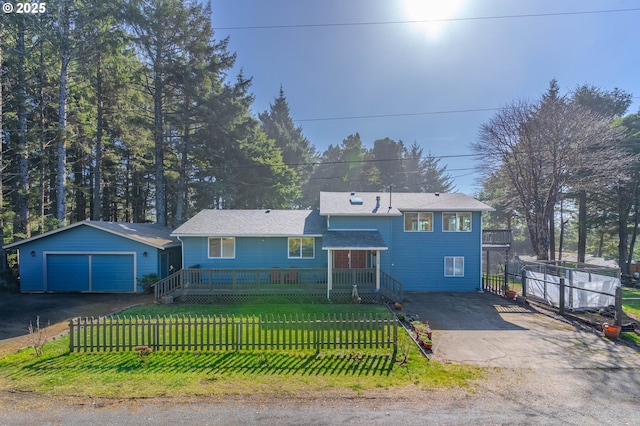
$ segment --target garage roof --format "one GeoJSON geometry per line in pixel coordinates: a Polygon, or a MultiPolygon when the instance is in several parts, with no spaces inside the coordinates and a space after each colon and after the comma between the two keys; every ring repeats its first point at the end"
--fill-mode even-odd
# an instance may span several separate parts
{"type": "Polygon", "coordinates": [[[162,225],[150,223],[105,222],[103,221],[91,221],[87,220],[72,224],[41,234],[3,246],[4,249],[19,247],[20,245],[53,235],[79,226],[88,226],[145,244],[160,249],[164,249],[176,246],[180,246],[180,241],[176,238],[171,236],[171,229],[162,225]]]}

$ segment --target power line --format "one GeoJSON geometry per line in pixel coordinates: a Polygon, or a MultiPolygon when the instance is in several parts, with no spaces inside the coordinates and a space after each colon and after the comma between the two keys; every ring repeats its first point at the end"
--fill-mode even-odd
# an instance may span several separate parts
{"type": "Polygon", "coordinates": [[[465,21],[473,21],[507,19],[538,18],[542,17],[567,16],[632,12],[640,11],[640,8],[628,8],[624,9],[611,9],[592,11],[559,12],[551,13],[522,14],[512,15],[501,15],[477,17],[431,19],[419,20],[380,21],[364,22],[332,23],[306,24],[270,25],[243,26],[223,27],[217,27],[216,30],[246,30],[269,29],[315,28],[330,27],[364,26],[383,25],[415,24],[420,23],[448,22],[465,21]]]}
{"type": "Polygon", "coordinates": [[[318,118],[311,118],[295,119],[292,121],[301,122],[326,121],[342,120],[361,119],[379,118],[398,117],[410,116],[433,115],[478,112],[496,111],[501,108],[479,108],[477,109],[444,110],[440,111],[417,112],[409,113],[383,114],[370,115],[352,116],[324,117],[318,118]]]}

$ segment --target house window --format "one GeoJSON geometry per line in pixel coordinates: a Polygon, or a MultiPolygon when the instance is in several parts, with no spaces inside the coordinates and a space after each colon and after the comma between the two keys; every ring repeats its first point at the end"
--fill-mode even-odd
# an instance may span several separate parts
{"type": "Polygon", "coordinates": [[[446,256],[444,264],[444,275],[447,277],[464,277],[464,257],[460,257],[446,256]]]}
{"type": "Polygon", "coordinates": [[[471,212],[463,212],[453,213],[445,212],[442,214],[443,222],[443,231],[448,232],[471,232],[471,212]]]}
{"type": "Polygon", "coordinates": [[[429,212],[406,212],[404,215],[404,222],[405,220],[404,230],[408,232],[432,232],[433,213],[429,212]]]}
{"type": "Polygon", "coordinates": [[[302,238],[288,238],[288,249],[289,247],[288,256],[290,258],[314,258],[315,254],[315,239],[312,237],[306,237],[302,238]]]}
{"type": "Polygon", "coordinates": [[[235,237],[209,237],[209,258],[235,258],[235,237]]]}

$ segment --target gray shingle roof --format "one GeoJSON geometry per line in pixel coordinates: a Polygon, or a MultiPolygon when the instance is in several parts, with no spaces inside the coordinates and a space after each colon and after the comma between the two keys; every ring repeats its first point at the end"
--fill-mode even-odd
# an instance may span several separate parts
{"type": "Polygon", "coordinates": [[[372,249],[385,250],[388,248],[378,231],[328,231],[323,235],[322,246],[322,250],[335,249],[372,249]]]}
{"type": "Polygon", "coordinates": [[[203,210],[175,230],[171,235],[182,236],[270,236],[321,235],[326,229],[326,219],[320,216],[317,210],[203,210]]]}
{"type": "Polygon", "coordinates": [[[9,244],[3,247],[6,249],[15,247],[27,242],[30,242],[42,238],[80,226],[88,226],[118,235],[127,238],[161,249],[181,245],[180,241],[176,238],[171,236],[171,229],[162,225],[150,223],[102,222],[104,221],[87,221],[89,220],[75,223],[26,239],[9,244]]]}
{"type": "Polygon", "coordinates": [[[397,192],[390,193],[386,192],[320,192],[320,215],[364,215],[369,216],[374,215],[400,215],[405,211],[494,211],[491,207],[467,195],[459,193],[409,193],[397,192]],[[362,199],[362,204],[351,203],[350,198],[354,196],[362,199]],[[376,197],[380,197],[378,202],[376,197]]]}

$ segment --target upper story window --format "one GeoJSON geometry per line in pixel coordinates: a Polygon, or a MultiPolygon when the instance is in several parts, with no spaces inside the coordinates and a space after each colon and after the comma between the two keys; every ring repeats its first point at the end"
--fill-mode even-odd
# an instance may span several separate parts
{"type": "Polygon", "coordinates": [[[404,230],[408,232],[431,232],[433,229],[433,212],[404,212],[404,230]]]}
{"type": "Polygon", "coordinates": [[[300,238],[296,237],[290,237],[288,240],[288,258],[315,258],[315,237],[304,237],[300,238]]]}
{"type": "Polygon", "coordinates": [[[443,231],[448,232],[470,232],[472,227],[471,224],[471,218],[472,216],[470,212],[442,212],[443,226],[443,231]]]}
{"type": "Polygon", "coordinates": [[[235,258],[235,237],[209,237],[209,258],[235,258]]]}

